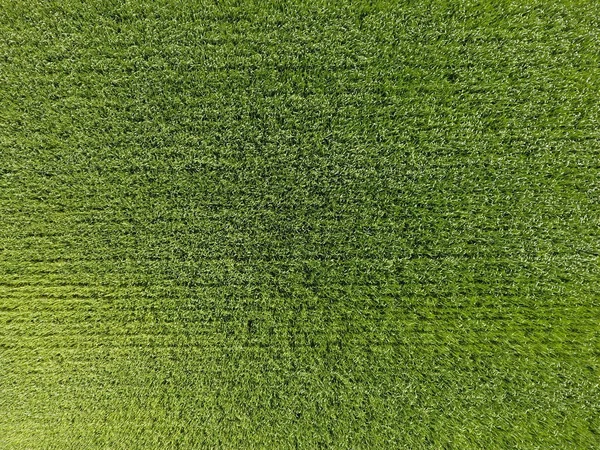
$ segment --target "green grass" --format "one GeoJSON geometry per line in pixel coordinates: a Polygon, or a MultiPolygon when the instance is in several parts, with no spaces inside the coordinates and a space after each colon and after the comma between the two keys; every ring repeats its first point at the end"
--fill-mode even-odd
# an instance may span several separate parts
{"type": "Polygon", "coordinates": [[[592,1],[287,1],[0,1],[0,449],[498,449],[598,449],[600,441],[600,3],[592,1]]]}

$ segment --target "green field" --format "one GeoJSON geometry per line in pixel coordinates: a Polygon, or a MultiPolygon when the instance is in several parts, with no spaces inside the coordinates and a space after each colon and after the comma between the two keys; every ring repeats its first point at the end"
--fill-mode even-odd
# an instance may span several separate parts
{"type": "Polygon", "coordinates": [[[354,1],[0,0],[0,450],[158,449],[600,449],[600,1],[354,1]]]}

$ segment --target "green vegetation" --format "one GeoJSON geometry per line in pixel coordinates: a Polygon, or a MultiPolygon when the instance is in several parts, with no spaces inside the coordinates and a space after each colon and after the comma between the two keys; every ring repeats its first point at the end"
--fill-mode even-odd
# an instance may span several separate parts
{"type": "Polygon", "coordinates": [[[600,1],[331,1],[297,2],[229,1],[0,0],[0,449],[469,449],[598,449],[600,439],[600,1]]]}

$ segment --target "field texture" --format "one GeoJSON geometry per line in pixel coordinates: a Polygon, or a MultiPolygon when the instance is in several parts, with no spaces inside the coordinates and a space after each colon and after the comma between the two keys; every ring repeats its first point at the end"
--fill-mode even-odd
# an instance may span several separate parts
{"type": "Polygon", "coordinates": [[[600,1],[220,1],[0,0],[0,449],[86,450],[91,449],[600,449],[600,1]]]}

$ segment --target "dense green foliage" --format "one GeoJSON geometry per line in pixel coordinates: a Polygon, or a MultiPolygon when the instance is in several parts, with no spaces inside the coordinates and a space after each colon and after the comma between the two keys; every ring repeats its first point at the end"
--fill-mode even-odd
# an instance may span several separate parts
{"type": "Polygon", "coordinates": [[[592,449],[600,446],[600,3],[591,1],[215,2],[75,0],[0,2],[0,449],[184,449],[451,448],[592,449]]]}

